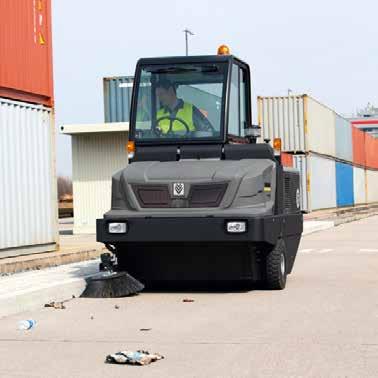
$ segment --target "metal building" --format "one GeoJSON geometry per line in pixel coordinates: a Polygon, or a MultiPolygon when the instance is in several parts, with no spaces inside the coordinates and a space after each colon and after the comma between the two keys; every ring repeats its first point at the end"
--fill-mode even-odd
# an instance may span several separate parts
{"type": "Polygon", "coordinates": [[[129,127],[128,123],[108,123],[106,124],[65,125],[61,127],[61,134],[71,135],[72,139],[72,173],[74,208],[74,226],[73,233],[78,234],[84,233],[93,234],[96,230],[96,219],[102,217],[104,213],[110,209],[111,201],[111,179],[113,174],[117,171],[124,168],[128,162],[126,147],[128,139],[128,133],[129,127]]]}

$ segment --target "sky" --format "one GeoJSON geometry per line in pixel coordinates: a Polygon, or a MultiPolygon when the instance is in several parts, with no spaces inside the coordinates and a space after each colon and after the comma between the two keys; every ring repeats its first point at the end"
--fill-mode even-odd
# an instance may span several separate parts
{"type": "Polygon", "coordinates": [[[308,1],[288,0],[265,1],[247,0],[189,0],[185,1],[149,0],[140,1],[123,0],[53,0],[53,53],[57,140],[57,171],[59,175],[70,176],[72,171],[70,136],[59,135],[58,127],[64,124],[83,123],[99,123],[104,121],[102,77],[134,75],[136,61],[142,57],[185,55],[185,37],[182,31],[187,27],[196,34],[189,39],[189,55],[215,55],[218,45],[226,43],[233,53],[251,66],[252,80],[253,120],[257,122],[256,105],[256,96],[286,95],[290,88],[294,94],[308,94],[343,115],[349,115],[366,106],[368,102],[378,105],[378,57],[376,45],[378,38],[378,27],[376,19],[378,12],[378,3],[373,0],[327,0],[308,1]]]}

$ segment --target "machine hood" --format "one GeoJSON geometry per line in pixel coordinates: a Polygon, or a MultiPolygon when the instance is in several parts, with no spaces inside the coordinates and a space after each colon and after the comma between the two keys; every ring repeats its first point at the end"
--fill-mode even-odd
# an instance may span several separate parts
{"type": "Polygon", "coordinates": [[[119,209],[126,208],[130,210],[146,212],[149,208],[153,211],[159,209],[167,211],[173,208],[181,208],[184,212],[194,208],[209,208],[226,209],[232,207],[236,208],[259,207],[269,207],[273,200],[275,184],[275,163],[268,159],[246,159],[238,161],[228,160],[185,160],[174,162],[135,162],[113,176],[112,209],[119,209]]]}
{"type": "Polygon", "coordinates": [[[239,161],[234,161],[216,160],[206,161],[202,160],[169,162],[136,162],[127,167],[123,172],[123,176],[126,182],[130,184],[173,182],[179,180],[185,182],[219,182],[239,180],[246,175],[252,176],[261,174],[267,168],[273,164],[270,160],[249,159],[239,161]]]}

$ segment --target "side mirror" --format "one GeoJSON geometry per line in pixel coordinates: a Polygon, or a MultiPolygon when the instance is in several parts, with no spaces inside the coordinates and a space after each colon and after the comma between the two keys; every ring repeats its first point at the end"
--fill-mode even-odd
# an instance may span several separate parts
{"type": "Polygon", "coordinates": [[[261,136],[261,127],[257,125],[250,125],[244,129],[245,135],[246,137],[251,138],[257,139],[258,138],[261,136]]]}

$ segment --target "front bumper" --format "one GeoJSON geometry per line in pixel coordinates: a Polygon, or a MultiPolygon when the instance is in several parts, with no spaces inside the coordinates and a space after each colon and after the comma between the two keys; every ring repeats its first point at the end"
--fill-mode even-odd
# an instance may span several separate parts
{"type": "Polygon", "coordinates": [[[177,217],[173,218],[159,217],[136,217],[125,219],[97,219],[97,241],[104,243],[110,243],[114,244],[121,243],[159,242],[265,242],[274,245],[279,237],[299,235],[303,232],[303,218],[302,214],[242,218],[204,217],[177,217]],[[247,222],[247,229],[245,233],[239,234],[231,234],[226,231],[226,222],[235,220],[242,220],[247,222]],[[128,231],[124,234],[112,234],[108,233],[108,223],[113,221],[117,222],[126,221],[128,226],[128,231]]]}

